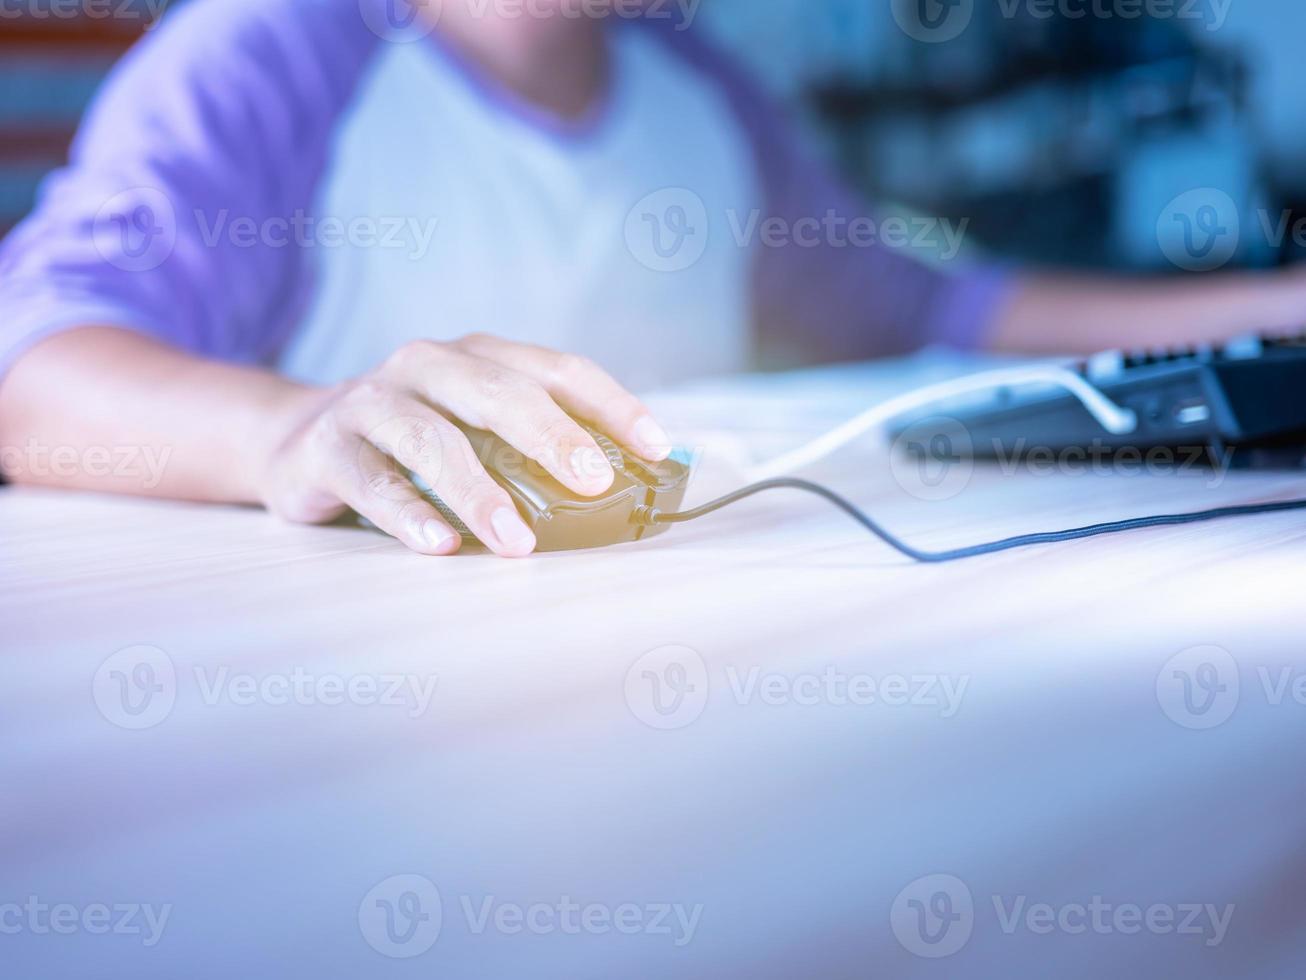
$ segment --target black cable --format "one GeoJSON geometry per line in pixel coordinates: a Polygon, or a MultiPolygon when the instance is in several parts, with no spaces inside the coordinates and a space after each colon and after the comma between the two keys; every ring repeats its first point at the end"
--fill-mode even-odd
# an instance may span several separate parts
{"type": "Polygon", "coordinates": [[[886,530],[851,502],[824,486],[801,479],[784,478],[755,483],[702,506],[678,513],[666,514],[653,509],[643,512],[639,518],[644,524],[678,524],[698,519],[755,494],[772,489],[794,489],[816,494],[839,508],[888,545],[904,555],[920,562],[939,563],[980,556],[1033,545],[1056,543],[1151,527],[1184,525],[1232,517],[1265,514],[1306,509],[1306,499],[1219,508],[1191,513],[1138,518],[1098,524],[1062,531],[1020,535],[993,542],[937,552],[922,551],[907,544],[886,530]]]}

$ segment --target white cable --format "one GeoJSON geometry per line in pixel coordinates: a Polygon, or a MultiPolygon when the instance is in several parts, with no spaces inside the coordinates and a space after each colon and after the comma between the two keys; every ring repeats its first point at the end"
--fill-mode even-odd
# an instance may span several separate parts
{"type": "Polygon", "coordinates": [[[803,446],[749,469],[747,480],[753,482],[777,478],[807,467],[827,457],[869,431],[907,413],[947,399],[990,390],[1028,384],[1052,384],[1063,388],[1076,397],[1103,428],[1112,435],[1125,435],[1137,429],[1136,413],[1113,402],[1076,372],[1059,364],[1042,364],[988,371],[925,386],[893,398],[871,408],[803,446]]]}

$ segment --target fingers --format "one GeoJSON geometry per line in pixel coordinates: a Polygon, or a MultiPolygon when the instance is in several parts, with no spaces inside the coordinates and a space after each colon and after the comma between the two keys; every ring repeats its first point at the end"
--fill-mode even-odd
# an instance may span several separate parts
{"type": "Polygon", "coordinates": [[[360,387],[340,409],[345,423],[364,440],[359,469],[375,473],[375,455],[387,462],[391,474],[401,478],[402,485],[392,486],[376,476],[378,495],[391,495],[406,504],[415,494],[430,511],[438,514],[399,468],[414,471],[487,547],[503,557],[521,557],[532,553],[537,541],[505,490],[489,476],[463,433],[451,422],[414,397],[360,387]]]}
{"type": "Polygon", "coordinates": [[[436,509],[397,468],[394,462],[370,444],[359,440],[356,465],[339,465],[331,468],[330,486],[343,501],[382,530],[396,538],[416,552],[431,555],[448,555],[457,551],[462,539],[440,516],[436,509]]]}
{"type": "Polygon", "coordinates": [[[492,431],[529,458],[538,462],[558,481],[580,495],[593,497],[610,488],[616,476],[611,465],[590,435],[556,403],[538,382],[500,363],[446,347],[440,347],[410,359],[400,367],[404,383],[412,385],[424,398],[473,427],[492,431]]]}
{"type": "Polygon", "coordinates": [[[670,438],[639,399],[627,391],[604,370],[586,358],[531,345],[516,343],[487,335],[475,334],[457,342],[463,350],[506,366],[534,380],[564,409],[593,423],[596,427],[645,458],[654,461],[665,459],[672,450],[670,438]]]}

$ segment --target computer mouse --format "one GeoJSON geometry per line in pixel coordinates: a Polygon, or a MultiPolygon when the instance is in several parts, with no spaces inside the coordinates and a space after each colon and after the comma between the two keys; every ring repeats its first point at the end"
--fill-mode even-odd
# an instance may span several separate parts
{"type": "MultiPolygon", "coordinates": [[[[645,539],[664,532],[669,525],[651,525],[637,521],[637,513],[654,509],[666,513],[679,511],[686,490],[691,469],[677,453],[663,462],[649,462],[624,451],[613,439],[589,426],[584,427],[607,457],[616,475],[612,486],[599,497],[583,497],[561,484],[540,465],[491,432],[460,426],[489,475],[509,493],[537,540],[537,552],[589,549],[645,539]]],[[[453,529],[467,542],[477,542],[476,537],[438,496],[416,481],[453,529]]]]}

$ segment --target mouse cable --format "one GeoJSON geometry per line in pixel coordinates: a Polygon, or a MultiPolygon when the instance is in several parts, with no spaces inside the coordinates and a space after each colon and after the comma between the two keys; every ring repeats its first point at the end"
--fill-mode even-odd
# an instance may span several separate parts
{"type": "Polygon", "coordinates": [[[1057,386],[1072,394],[1107,432],[1118,436],[1133,433],[1139,424],[1134,410],[1119,405],[1069,366],[1054,361],[990,370],[926,385],[891,398],[870,408],[806,444],[780,456],[749,468],[745,476],[748,481],[763,481],[788,475],[824,459],[866,433],[904,415],[952,398],[1032,384],[1057,386]]]}
{"type": "Polygon", "coordinates": [[[844,512],[893,549],[920,563],[943,563],[1035,545],[1058,543],[1145,528],[1191,524],[1229,518],[1301,510],[1306,510],[1306,499],[1226,507],[1181,514],[1146,517],[1097,524],[1063,531],[1026,534],[991,542],[943,551],[925,551],[912,547],[882,527],[857,506],[825,486],[797,478],[779,478],[759,482],[740,489],[699,507],[676,513],[663,513],[654,508],[640,508],[633,519],[646,526],[685,523],[705,516],[753,495],[773,489],[796,489],[820,496],[844,512]]]}

